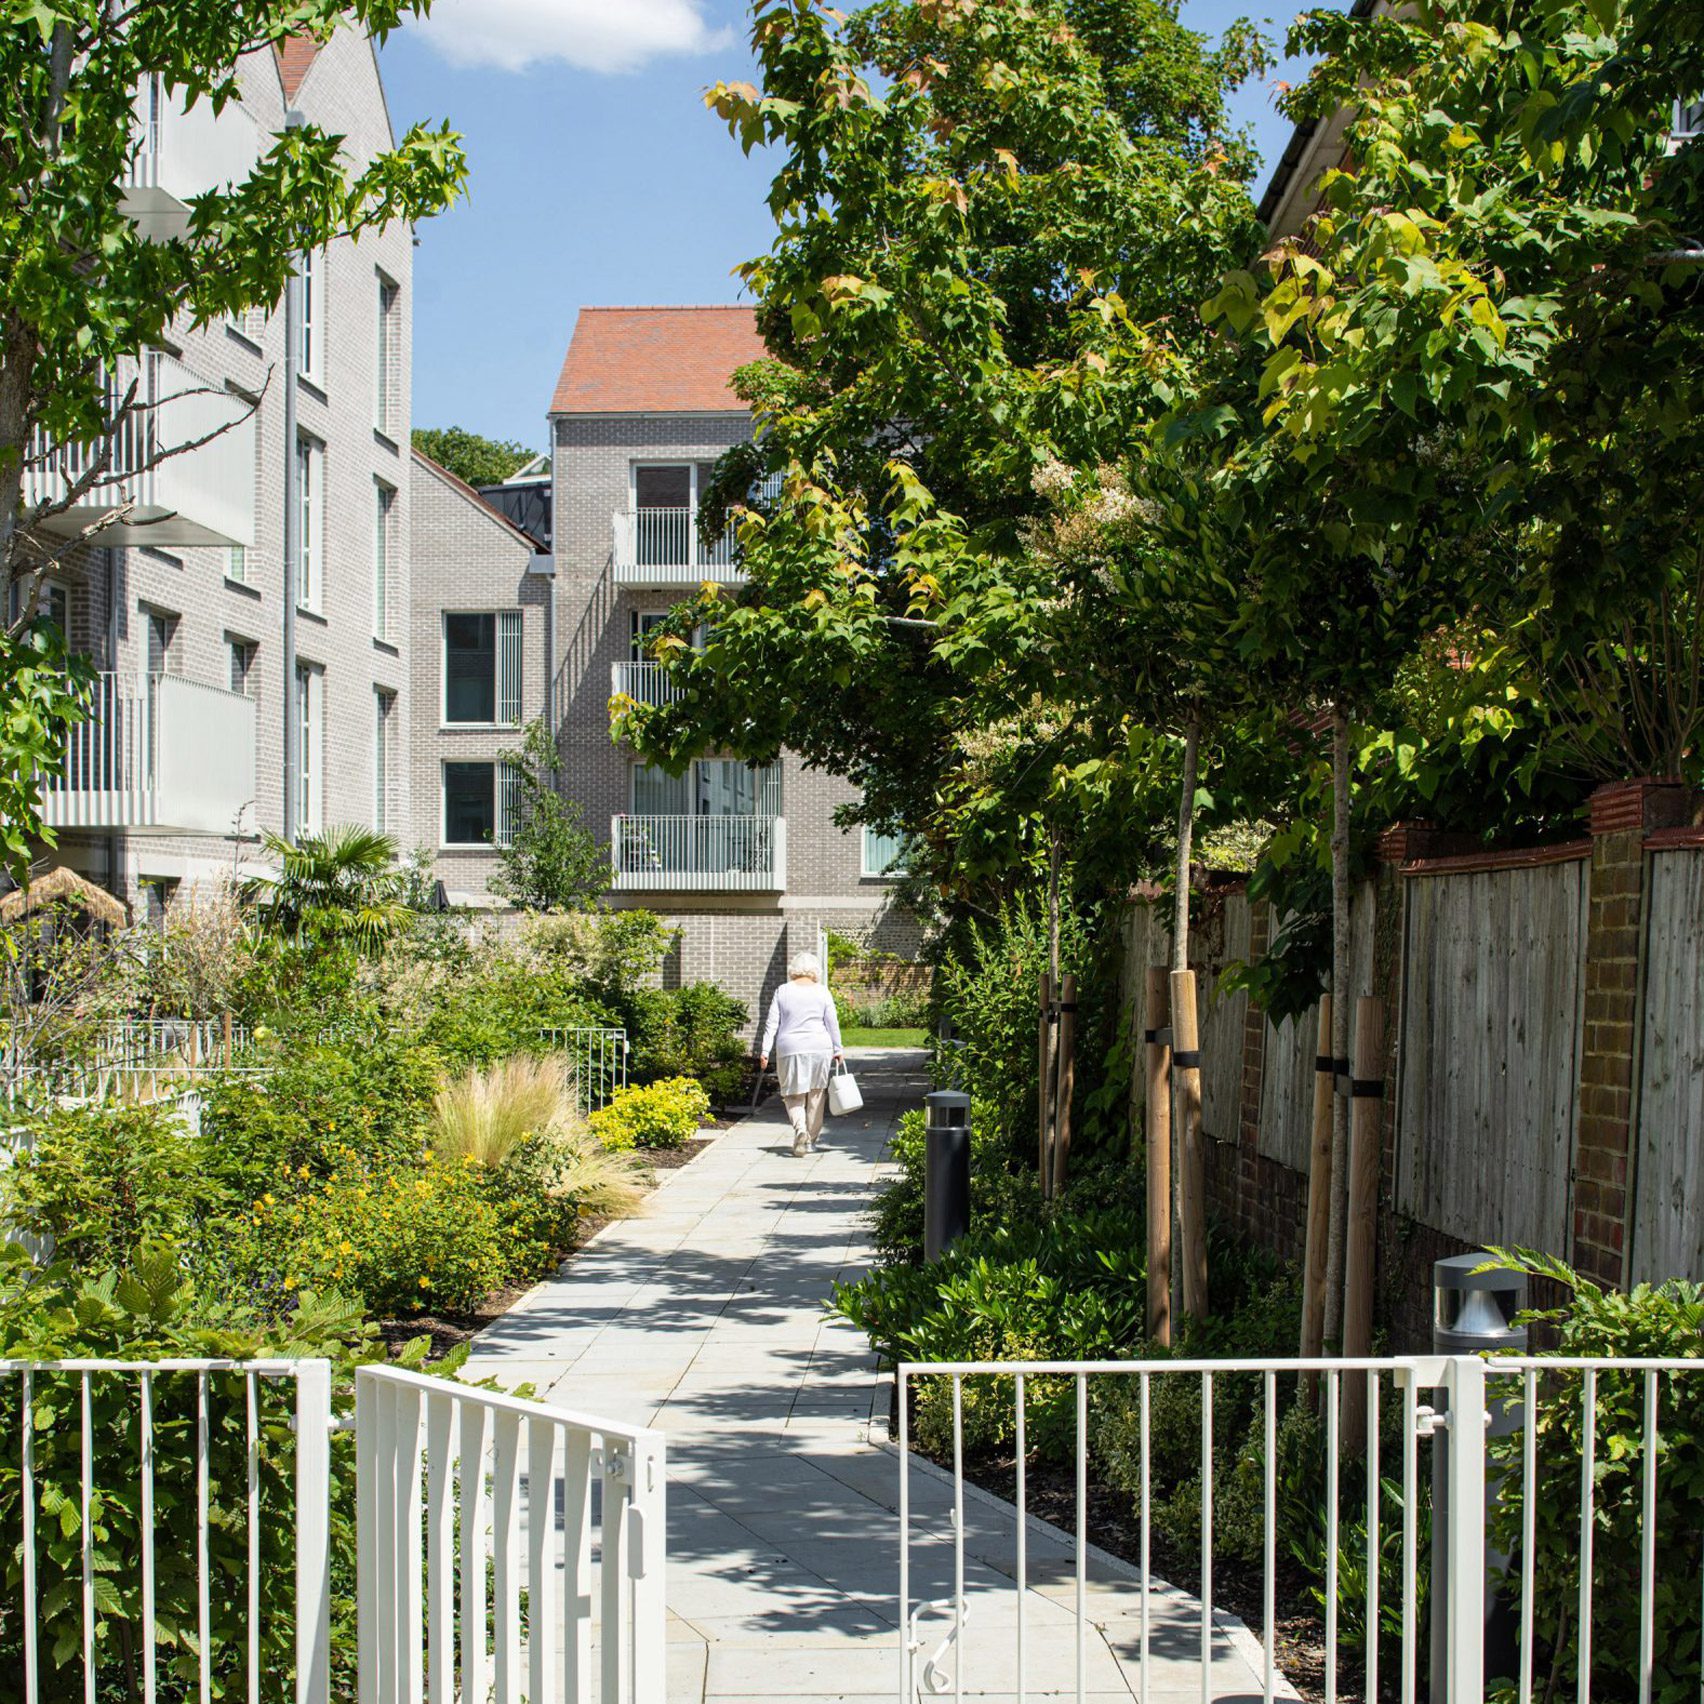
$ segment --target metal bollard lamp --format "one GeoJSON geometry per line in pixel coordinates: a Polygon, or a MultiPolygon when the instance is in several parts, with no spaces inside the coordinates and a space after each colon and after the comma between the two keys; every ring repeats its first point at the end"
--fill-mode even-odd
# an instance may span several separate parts
{"type": "Polygon", "coordinates": [[[925,1095],[925,1258],[931,1262],[939,1259],[970,1227],[970,1096],[958,1090],[941,1090],[925,1095]]]}

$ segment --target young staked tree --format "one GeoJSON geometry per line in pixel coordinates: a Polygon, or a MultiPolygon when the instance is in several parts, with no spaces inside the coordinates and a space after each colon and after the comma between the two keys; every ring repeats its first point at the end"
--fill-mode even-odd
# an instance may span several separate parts
{"type": "Polygon", "coordinates": [[[527,725],[520,748],[501,754],[516,782],[518,815],[509,842],[497,848],[498,867],[489,884],[493,892],[525,910],[537,912],[583,912],[593,908],[610,887],[613,877],[609,856],[582,823],[579,807],[566,800],[559,789],[560,757],[554,736],[542,718],[527,725]]]}
{"type": "Polygon", "coordinates": [[[392,221],[423,219],[450,204],[465,178],[465,160],[449,128],[413,127],[393,148],[356,167],[343,151],[343,138],[309,123],[270,138],[246,180],[197,198],[185,235],[165,240],[146,238],[120,207],[124,172],[140,143],[134,105],[148,78],[159,77],[166,100],[223,107],[237,97],[239,63],[296,36],[324,39],[343,26],[382,37],[430,0],[173,0],[170,5],[85,0],[15,0],[4,8],[0,37],[0,394],[0,587],[16,591],[0,643],[0,849],[15,867],[41,822],[34,775],[57,762],[63,727],[80,712],[79,678],[57,637],[37,621],[42,575],[101,538],[100,520],[66,539],[43,529],[111,478],[111,442],[124,433],[158,461],[192,447],[161,440],[139,387],[114,377],[173,330],[278,301],[299,253],[392,221]],[[45,444],[91,447],[75,477],[42,482],[26,504],[25,479],[45,444]]]}

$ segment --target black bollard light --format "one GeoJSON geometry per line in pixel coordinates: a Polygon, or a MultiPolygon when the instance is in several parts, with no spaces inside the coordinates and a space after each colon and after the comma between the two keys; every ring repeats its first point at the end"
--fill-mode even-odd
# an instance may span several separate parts
{"type": "Polygon", "coordinates": [[[954,1090],[941,1090],[925,1095],[925,1254],[927,1261],[936,1261],[968,1230],[970,1219],[970,1095],[954,1090]]]}

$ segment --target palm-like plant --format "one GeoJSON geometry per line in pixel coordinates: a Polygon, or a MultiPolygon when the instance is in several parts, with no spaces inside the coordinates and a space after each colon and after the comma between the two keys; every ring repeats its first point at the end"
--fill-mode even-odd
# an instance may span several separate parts
{"type": "Polygon", "coordinates": [[[388,835],[353,824],[331,827],[319,835],[305,836],[294,846],[271,832],[263,836],[264,851],[278,862],[278,873],[250,878],[243,886],[244,897],[258,904],[264,923],[271,931],[290,938],[348,942],[368,951],[406,927],[411,912],[404,899],[396,842],[388,835]]]}

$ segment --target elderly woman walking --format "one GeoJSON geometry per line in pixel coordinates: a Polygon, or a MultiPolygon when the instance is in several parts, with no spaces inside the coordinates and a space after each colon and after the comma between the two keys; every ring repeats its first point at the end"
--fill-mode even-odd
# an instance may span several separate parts
{"type": "Polygon", "coordinates": [[[793,1154],[799,1157],[815,1147],[822,1127],[830,1075],[835,1062],[843,1056],[836,1008],[831,994],[821,986],[819,962],[812,954],[799,954],[789,962],[789,982],[777,990],[770,1004],[761,1047],[760,1070],[766,1070],[773,1053],[782,1097],[793,1132],[793,1154]]]}

